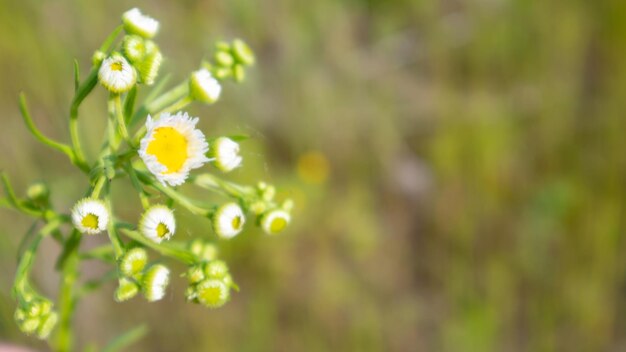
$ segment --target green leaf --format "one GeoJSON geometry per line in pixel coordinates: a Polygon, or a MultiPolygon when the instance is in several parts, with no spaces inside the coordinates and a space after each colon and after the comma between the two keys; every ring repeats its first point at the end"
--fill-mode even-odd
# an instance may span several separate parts
{"type": "Polygon", "coordinates": [[[78,89],[80,85],[80,79],[79,64],[77,60],[75,58],[74,60],[74,84],[75,92],[79,90],[78,89]]]}
{"type": "Polygon", "coordinates": [[[128,331],[116,338],[107,345],[102,351],[105,352],[110,352],[119,351],[128,346],[138,341],[142,338],[147,334],[149,330],[145,324],[142,324],[128,331]]]}

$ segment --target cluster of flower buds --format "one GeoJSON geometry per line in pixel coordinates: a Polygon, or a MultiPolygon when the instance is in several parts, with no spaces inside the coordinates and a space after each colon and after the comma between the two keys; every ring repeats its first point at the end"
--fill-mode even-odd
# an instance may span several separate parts
{"type": "Polygon", "coordinates": [[[185,293],[186,299],[192,302],[201,304],[206,307],[211,308],[217,308],[223,306],[230,298],[230,289],[239,290],[234,282],[230,273],[227,265],[224,261],[217,259],[217,252],[216,247],[210,244],[198,240],[191,243],[190,249],[201,261],[188,269],[187,276],[189,285],[185,293]]]}
{"type": "Polygon", "coordinates": [[[118,287],[114,294],[115,300],[119,302],[125,301],[131,299],[141,291],[146,299],[151,302],[161,300],[165,295],[169,280],[170,272],[168,268],[161,264],[148,265],[148,257],[147,252],[142,248],[136,247],[126,252],[119,262],[119,266],[120,278],[118,287]]]}
{"type": "Polygon", "coordinates": [[[254,53],[246,43],[240,39],[235,39],[230,43],[223,41],[217,42],[215,46],[216,50],[214,54],[212,63],[206,62],[203,63],[204,68],[208,70],[219,80],[232,79],[236,82],[242,82],[245,78],[245,68],[251,66],[255,63],[254,53]]]}
{"type": "Polygon", "coordinates": [[[58,319],[58,315],[53,309],[53,303],[48,299],[37,295],[33,293],[27,293],[21,292],[18,300],[19,304],[15,312],[14,317],[20,330],[27,335],[34,334],[41,339],[46,339],[57,323],[58,319]]]}

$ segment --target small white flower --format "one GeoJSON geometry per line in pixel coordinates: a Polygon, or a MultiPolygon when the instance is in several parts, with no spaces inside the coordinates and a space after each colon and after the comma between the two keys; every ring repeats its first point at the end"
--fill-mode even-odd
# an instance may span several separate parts
{"type": "Polygon", "coordinates": [[[241,232],[245,223],[245,216],[240,206],[235,203],[227,203],[218,208],[213,217],[213,228],[217,235],[223,238],[232,238],[241,232]]]}
{"type": "Polygon", "coordinates": [[[145,274],[143,278],[143,284],[142,286],[144,294],[147,300],[151,302],[160,300],[164,297],[166,289],[169,283],[169,276],[170,272],[168,268],[160,264],[156,264],[149,268],[145,274]]]}
{"type": "Polygon", "coordinates": [[[289,223],[291,218],[289,213],[287,211],[280,209],[276,209],[268,212],[269,213],[264,214],[261,220],[261,226],[266,233],[271,234],[276,234],[282,231],[289,223]]]}
{"type": "Polygon", "coordinates": [[[196,291],[196,297],[200,303],[207,307],[212,308],[217,308],[223,306],[227,302],[230,297],[230,290],[228,286],[221,280],[215,279],[208,279],[198,284],[196,291]]]}
{"type": "Polygon", "coordinates": [[[147,253],[144,248],[136,247],[126,252],[122,258],[119,265],[121,272],[126,276],[131,277],[141,272],[147,263],[148,259],[147,253]]]}
{"type": "Polygon", "coordinates": [[[73,208],[71,213],[74,226],[82,233],[95,234],[99,233],[105,230],[108,224],[109,218],[109,212],[105,204],[101,200],[86,198],[79,201],[73,208]]]}
{"type": "Polygon", "coordinates": [[[219,99],[221,92],[221,84],[212,76],[211,72],[204,68],[192,73],[190,80],[190,94],[193,99],[209,104],[213,103],[219,99]]]}
{"type": "Polygon", "coordinates": [[[175,218],[172,210],[165,206],[161,205],[156,205],[149,208],[143,215],[139,225],[140,232],[146,237],[159,244],[162,240],[167,240],[174,235],[176,228],[175,218]]]}
{"type": "Polygon", "coordinates": [[[211,145],[211,156],[214,158],[213,163],[218,169],[224,172],[229,172],[241,165],[242,157],[238,154],[240,149],[239,144],[226,137],[218,137],[211,145]]]}
{"type": "Polygon", "coordinates": [[[139,154],[150,171],[161,183],[176,186],[185,182],[190,171],[200,167],[209,160],[206,156],[208,145],[202,132],[195,128],[199,118],[190,118],[187,113],[180,112],[175,115],[166,113],[161,114],[159,119],[155,121],[149,115],[146,122],[147,132],[141,143],[139,154]]]}
{"type": "Polygon", "coordinates": [[[121,278],[119,281],[119,285],[114,294],[114,298],[117,302],[121,302],[126,301],[134,297],[139,291],[139,286],[135,282],[130,280],[126,278],[121,278]]]}
{"type": "Polygon", "coordinates": [[[141,62],[142,61],[147,52],[146,48],[145,41],[142,37],[135,35],[128,35],[124,37],[122,44],[122,50],[125,56],[130,62],[135,63],[141,62]]]}
{"type": "Polygon", "coordinates": [[[113,54],[113,55],[104,60],[101,65],[98,74],[99,81],[105,88],[114,93],[122,93],[131,89],[135,84],[137,79],[135,70],[127,60],[122,56],[118,54],[113,54]]]}
{"type": "Polygon", "coordinates": [[[138,8],[134,8],[129,10],[122,15],[122,21],[125,29],[127,33],[132,34],[136,34],[141,36],[145,38],[150,38],[154,37],[157,33],[159,28],[159,22],[154,19],[153,18],[143,14],[141,12],[138,8]]]}

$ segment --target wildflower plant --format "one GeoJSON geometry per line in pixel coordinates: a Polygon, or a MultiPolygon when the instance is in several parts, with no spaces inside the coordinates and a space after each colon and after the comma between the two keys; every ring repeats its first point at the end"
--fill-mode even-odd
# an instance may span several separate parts
{"type": "MultiPolygon", "coordinates": [[[[160,27],[158,21],[133,8],[122,15],[122,24],[112,32],[93,56],[92,67],[84,80],[80,78],[79,65],[75,62],[75,89],[68,120],[71,143],[65,144],[44,136],[33,123],[24,94],[20,96],[21,113],[30,132],[43,144],[66,155],[71,163],[89,180],[89,187],[71,209],[59,210],[53,208],[48,187],[41,183],[32,184],[21,198],[16,194],[6,174],[1,174],[5,194],[0,203],[36,219],[34,229],[24,240],[24,250],[20,253],[13,291],[17,304],[15,320],[21,332],[48,340],[55,351],[73,350],[72,316],[78,300],[86,293],[112,279],[118,283],[113,299],[120,303],[141,295],[151,303],[167,296],[169,282],[177,275],[167,267],[165,258],[177,260],[189,267],[184,275],[189,284],[184,296],[188,301],[210,308],[219,308],[231,299],[231,290],[238,290],[226,262],[219,258],[218,245],[198,236],[187,241],[176,236],[181,226],[177,224],[174,206],[211,221],[212,226],[206,230],[216,239],[228,240],[239,234],[247,224],[255,224],[270,235],[280,232],[290,221],[291,200],[277,203],[273,186],[263,182],[253,186],[240,185],[216,176],[242,166],[239,143],[243,137],[205,135],[198,127],[199,119],[182,110],[193,102],[212,104],[218,102],[226,81],[243,82],[245,70],[255,63],[253,51],[242,41],[218,42],[212,60],[204,62],[181,83],[166,91],[166,80],[157,81],[163,57],[158,45],[153,41],[160,27]],[[80,105],[96,89],[108,90],[107,123],[102,145],[97,157],[89,159],[83,149],[78,127],[80,105]],[[44,296],[34,285],[30,276],[40,243],[49,236],[62,248],[55,267],[60,273],[60,286],[56,303],[44,296]],[[111,197],[111,191],[119,181],[130,182],[145,210],[129,222],[116,215],[116,207],[111,197]],[[84,283],[79,280],[80,263],[86,260],[101,260],[111,265],[111,272],[100,280],[84,283]],[[176,187],[185,183],[217,193],[225,199],[220,205],[183,195],[176,187]],[[90,250],[81,250],[81,242],[85,236],[108,236],[107,244],[90,250]],[[150,89],[145,99],[140,103],[139,91],[150,89]],[[215,166],[207,171],[207,163],[215,166]],[[256,221],[248,221],[248,217],[256,217],[256,221]]],[[[138,336],[135,331],[127,336],[138,336]]]]}

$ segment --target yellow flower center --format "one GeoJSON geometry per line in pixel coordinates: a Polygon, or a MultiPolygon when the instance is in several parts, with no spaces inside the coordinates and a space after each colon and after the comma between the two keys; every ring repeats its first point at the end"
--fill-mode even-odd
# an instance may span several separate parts
{"type": "Polygon", "coordinates": [[[89,213],[82,220],[82,225],[87,228],[93,229],[97,229],[98,227],[98,218],[96,215],[89,213]]]}
{"type": "Polygon", "coordinates": [[[270,231],[273,233],[277,233],[281,231],[286,227],[287,223],[285,219],[281,217],[277,217],[271,222],[270,227],[270,231]]]}
{"type": "Polygon", "coordinates": [[[160,164],[164,165],[167,169],[164,174],[177,172],[181,169],[187,159],[188,155],[187,150],[188,142],[185,136],[180,133],[175,129],[171,127],[160,127],[154,130],[153,139],[149,144],[146,150],[147,153],[155,156],[160,164]]]}
{"type": "Polygon", "coordinates": [[[220,303],[222,297],[222,292],[221,288],[218,286],[216,287],[208,287],[203,289],[198,292],[199,299],[202,301],[207,303],[211,305],[215,305],[220,303]]]}
{"type": "Polygon", "coordinates": [[[169,230],[165,224],[161,223],[160,222],[157,226],[156,230],[157,234],[158,237],[161,238],[165,237],[169,232],[169,230]]]}
{"type": "Polygon", "coordinates": [[[242,220],[240,216],[235,216],[233,219],[231,224],[234,229],[238,229],[240,228],[242,224],[242,220]]]}
{"type": "Polygon", "coordinates": [[[112,71],[122,71],[123,67],[123,64],[121,62],[117,61],[115,62],[113,62],[110,67],[112,71]]]}

